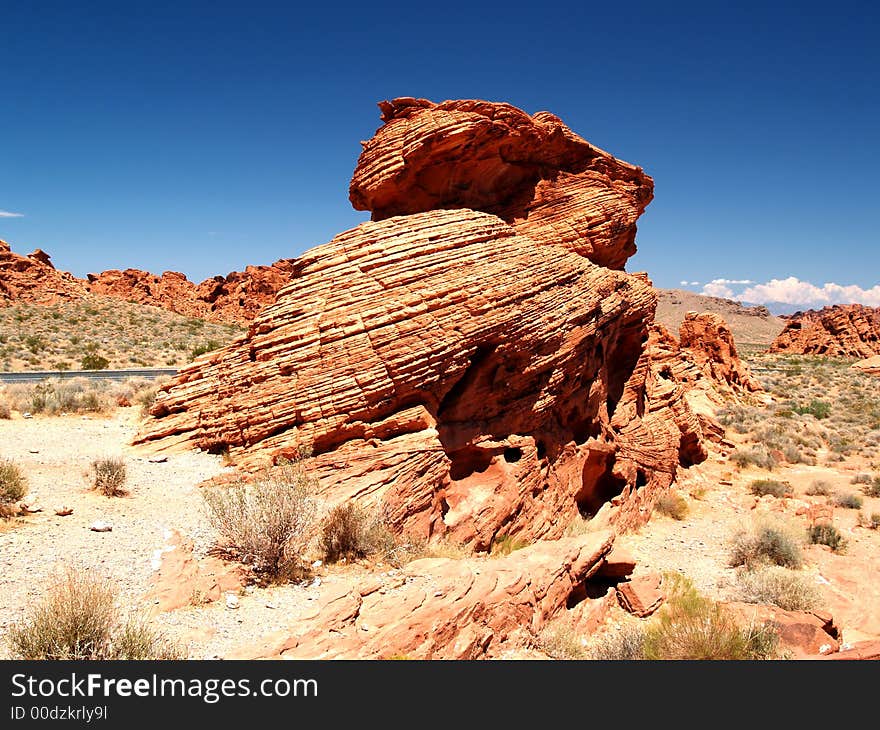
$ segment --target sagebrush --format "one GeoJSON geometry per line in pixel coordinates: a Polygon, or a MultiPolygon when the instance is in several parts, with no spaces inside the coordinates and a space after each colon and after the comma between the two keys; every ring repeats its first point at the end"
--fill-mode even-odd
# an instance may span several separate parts
{"type": "Polygon", "coordinates": [[[271,580],[298,577],[306,572],[303,556],[314,529],[316,521],[317,505],[312,495],[316,490],[316,481],[308,474],[302,461],[298,460],[265,471],[250,482],[240,479],[226,485],[208,487],[202,490],[209,518],[224,542],[218,547],[235,559],[251,567],[257,577],[271,580]]]}
{"type": "Polygon", "coordinates": [[[16,658],[30,660],[122,660],[177,659],[185,658],[183,650],[172,642],[167,640],[144,620],[136,617],[122,617],[117,608],[114,587],[95,573],[69,568],[54,576],[39,600],[27,609],[23,618],[12,626],[8,633],[8,640],[11,652],[16,658]]]}

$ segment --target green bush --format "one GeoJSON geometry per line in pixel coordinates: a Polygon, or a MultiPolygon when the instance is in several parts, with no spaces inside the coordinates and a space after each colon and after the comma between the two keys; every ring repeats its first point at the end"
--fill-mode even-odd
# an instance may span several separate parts
{"type": "Polygon", "coordinates": [[[0,510],[19,501],[24,498],[27,492],[27,482],[19,467],[13,461],[4,459],[0,461],[0,510]]]}
{"type": "Polygon", "coordinates": [[[81,359],[80,363],[83,370],[104,370],[109,367],[110,361],[104,357],[92,352],[87,352],[81,359]]]}
{"type": "Polygon", "coordinates": [[[806,406],[800,406],[793,408],[794,412],[803,415],[807,414],[812,415],[819,420],[828,418],[830,416],[831,408],[831,404],[824,401],[814,399],[806,406]]]}
{"type": "Polygon", "coordinates": [[[190,360],[194,360],[202,355],[219,349],[222,345],[218,342],[214,340],[211,340],[193,347],[190,353],[190,360]]]}
{"type": "Polygon", "coordinates": [[[655,619],[646,629],[644,640],[644,658],[651,660],[750,660],[775,658],[778,644],[778,633],[770,626],[753,626],[741,627],[725,607],[699,594],[689,580],[675,574],[666,575],[667,601],[655,619]]]}
{"type": "Polygon", "coordinates": [[[809,527],[808,537],[811,544],[822,544],[828,546],[835,552],[843,552],[846,548],[846,541],[837,528],[832,525],[820,524],[809,527]]]}

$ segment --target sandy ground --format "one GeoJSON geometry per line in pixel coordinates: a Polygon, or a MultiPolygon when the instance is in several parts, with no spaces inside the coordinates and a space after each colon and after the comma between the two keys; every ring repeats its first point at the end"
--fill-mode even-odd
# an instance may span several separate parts
{"type": "MultiPolygon", "coordinates": [[[[148,612],[152,603],[146,599],[158,555],[173,529],[194,542],[196,556],[205,555],[214,538],[196,485],[225,471],[220,457],[201,453],[170,454],[164,463],[151,463],[148,455],[128,446],[137,428],[137,408],[122,408],[109,418],[73,416],[0,421],[0,456],[16,461],[30,480],[30,498],[44,509],[0,528],[0,633],[19,617],[28,601],[40,595],[48,574],[66,562],[96,570],[118,585],[122,606],[148,612]],[[89,490],[88,468],[94,458],[122,455],[127,465],[129,496],[109,499],[89,490]],[[112,533],[97,533],[88,529],[96,519],[112,523],[112,533]],[[54,507],[63,504],[73,508],[72,516],[55,517],[54,507]]],[[[730,598],[734,573],[727,563],[731,538],[760,515],[771,515],[806,527],[805,519],[794,514],[806,488],[817,478],[830,481],[843,492],[859,491],[850,481],[861,465],[846,463],[834,466],[787,466],[770,473],[751,468],[741,472],[721,458],[688,470],[678,488],[689,504],[689,515],[682,522],[657,514],[640,530],[617,538],[638,560],[640,570],[678,571],[688,575],[702,592],[719,599],[730,598]],[[764,499],[757,504],[747,491],[751,480],[767,476],[792,482],[797,498],[789,500],[764,499]]],[[[218,658],[254,639],[295,625],[297,618],[346,571],[365,569],[359,566],[321,567],[315,572],[321,581],[265,588],[248,587],[239,595],[239,609],[229,610],[223,601],[159,614],[155,620],[168,635],[184,642],[193,658],[218,658]]],[[[845,555],[835,555],[819,545],[807,548],[804,575],[817,584],[849,641],[880,635],[880,588],[875,579],[880,572],[880,533],[856,526],[857,510],[835,509],[835,522],[850,543],[845,555]]],[[[880,499],[866,499],[862,512],[880,511],[880,499]]]]}

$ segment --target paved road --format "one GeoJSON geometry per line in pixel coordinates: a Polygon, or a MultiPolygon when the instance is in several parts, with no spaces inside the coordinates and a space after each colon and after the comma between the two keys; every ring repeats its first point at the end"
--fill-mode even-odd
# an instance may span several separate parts
{"type": "Polygon", "coordinates": [[[144,368],[140,369],[106,370],[74,371],[41,371],[19,372],[0,372],[0,383],[38,382],[50,378],[60,378],[67,379],[80,377],[99,380],[103,379],[121,381],[134,377],[152,379],[164,376],[173,376],[177,374],[177,370],[173,368],[144,368]]]}

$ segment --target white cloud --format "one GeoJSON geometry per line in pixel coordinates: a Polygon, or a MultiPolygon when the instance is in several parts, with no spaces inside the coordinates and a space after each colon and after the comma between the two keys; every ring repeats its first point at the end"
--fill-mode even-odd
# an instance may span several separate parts
{"type": "Polygon", "coordinates": [[[774,302],[799,305],[823,305],[857,303],[880,308],[880,283],[869,289],[864,289],[856,285],[842,285],[832,282],[817,286],[809,282],[802,281],[793,276],[785,279],[773,279],[768,282],[751,286],[740,293],[737,297],[747,302],[763,303],[774,302]]]}
{"type": "Polygon", "coordinates": [[[854,285],[842,285],[832,282],[822,284],[821,286],[791,276],[783,279],[772,279],[761,284],[751,280],[737,280],[722,278],[714,279],[703,286],[701,291],[702,295],[732,299],[755,304],[784,304],[808,307],[820,307],[828,305],[858,303],[880,308],[880,283],[867,289],[854,285]]]}
{"type": "Polygon", "coordinates": [[[734,291],[729,286],[724,283],[724,280],[716,280],[704,285],[701,293],[706,296],[725,298],[734,298],[734,291]]]}
{"type": "Polygon", "coordinates": [[[0,218],[15,218],[24,217],[24,214],[11,212],[0,210],[0,218]]]}
{"type": "Polygon", "coordinates": [[[699,286],[701,282],[695,281],[691,281],[683,280],[681,281],[680,282],[680,286],[699,286]]]}

